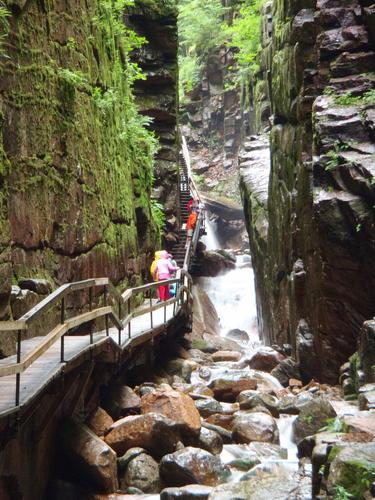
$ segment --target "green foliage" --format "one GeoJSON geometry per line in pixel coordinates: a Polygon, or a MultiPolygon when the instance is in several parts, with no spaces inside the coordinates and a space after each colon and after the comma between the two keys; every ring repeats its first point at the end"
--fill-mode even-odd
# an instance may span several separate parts
{"type": "Polygon", "coordinates": [[[58,76],[73,87],[80,87],[86,85],[87,85],[87,81],[82,72],[78,71],[73,71],[69,69],[65,68],[59,68],[57,72],[58,76]]]}
{"type": "Polygon", "coordinates": [[[163,207],[160,203],[153,199],[151,201],[151,209],[153,218],[155,221],[160,232],[164,230],[166,221],[165,215],[163,207]]]}
{"type": "Polygon", "coordinates": [[[0,2],[0,57],[5,55],[5,50],[4,45],[6,40],[8,36],[10,26],[9,23],[10,12],[9,11],[4,4],[5,3],[0,2]]]}
{"type": "Polygon", "coordinates": [[[241,78],[246,75],[250,75],[257,72],[259,68],[257,61],[257,57],[260,46],[261,23],[260,20],[261,10],[264,0],[245,0],[240,9],[231,26],[226,26],[225,32],[228,38],[228,44],[239,49],[236,57],[239,67],[239,74],[241,78]]]}
{"type": "Polygon", "coordinates": [[[330,171],[334,170],[344,161],[340,153],[353,147],[354,143],[351,141],[346,142],[346,143],[339,140],[336,140],[333,145],[333,149],[327,152],[326,156],[330,159],[326,162],[325,170],[330,171]]]}
{"type": "Polygon", "coordinates": [[[314,421],[314,416],[309,414],[310,415],[306,415],[302,417],[303,420],[306,424],[311,425],[314,421]]]}
{"type": "Polygon", "coordinates": [[[223,8],[221,0],[180,0],[179,5],[178,25],[179,27],[179,51],[180,87],[180,98],[183,100],[186,93],[190,91],[199,81],[202,69],[207,59],[207,56],[210,50],[223,44],[225,39],[225,34],[222,28],[223,17],[225,9],[223,8]]]}
{"type": "Polygon", "coordinates": [[[348,492],[343,486],[338,485],[334,487],[335,491],[334,500],[349,500],[353,498],[353,495],[348,492]]]}
{"type": "Polygon", "coordinates": [[[335,104],[342,106],[356,105],[360,106],[361,105],[375,105],[375,90],[373,89],[365,92],[363,95],[357,96],[353,95],[350,91],[340,96],[334,97],[335,104]]]}
{"type": "Polygon", "coordinates": [[[338,432],[342,433],[343,432],[347,432],[347,425],[343,422],[337,417],[335,418],[330,418],[326,420],[327,424],[326,426],[319,430],[319,432],[323,431],[334,432],[338,432]]]}

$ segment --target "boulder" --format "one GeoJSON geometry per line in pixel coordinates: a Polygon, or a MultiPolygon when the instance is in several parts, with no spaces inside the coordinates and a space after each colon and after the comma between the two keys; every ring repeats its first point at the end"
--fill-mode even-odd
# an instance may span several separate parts
{"type": "Polygon", "coordinates": [[[29,290],[21,290],[21,288],[19,293],[15,293],[11,295],[10,300],[11,307],[13,318],[18,319],[31,309],[40,301],[40,297],[36,293],[29,290]]]}
{"type": "Polygon", "coordinates": [[[286,358],[280,353],[269,347],[260,347],[257,351],[252,357],[249,362],[250,367],[253,369],[259,370],[267,372],[271,372],[279,363],[286,358]]]}
{"type": "Polygon", "coordinates": [[[240,411],[235,414],[232,431],[233,439],[238,443],[250,443],[253,441],[258,441],[279,444],[279,434],[276,422],[274,418],[266,413],[256,412],[249,413],[244,411],[240,411]]]}
{"type": "Polygon", "coordinates": [[[293,424],[294,435],[297,441],[314,434],[328,424],[329,419],[335,418],[337,415],[329,400],[325,396],[320,396],[309,401],[302,407],[298,416],[293,424]]]}
{"type": "Polygon", "coordinates": [[[244,391],[239,394],[238,399],[239,404],[241,410],[248,410],[253,409],[260,406],[265,408],[271,413],[273,417],[277,418],[279,417],[278,402],[277,398],[269,394],[265,393],[260,393],[256,391],[244,391]]]}
{"type": "Polygon", "coordinates": [[[134,447],[136,448],[131,448],[125,452],[125,454],[117,459],[118,469],[120,471],[125,471],[127,467],[131,460],[142,454],[146,453],[145,449],[138,447],[134,447]]]}
{"type": "Polygon", "coordinates": [[[251,468],[265,460],[280,460],[287,459],[287,450],[278,445],[264,442],[252,442],[249,444],[240,444],[224,445],[224,450],[226,459],[225,463],[232,468],[235,468],[239,470],[247,471],[251,469],[251,468]]]}
{"type": "Polygon", "coordinates": [[[356,415],[352,416],[343,416],[343,422],[346,427],[348,432],[357,432],[366,433],[370,435],[375,439],[375,411],[359,411],[356,415]]]}
{"type": "Polygon", "coordinates": [[[150,393],[142,397],[141,403],[142,413],[146,414],[152,412],[164,415],[172,420],[174,420],[183,434],[199,435],[201,424],[200,415],[196,407],[192,398],[180,391],[169,390],[167,391],[150,393]]]}
{"type": "Polygon", "coordinates": [[[52,285],[48,280],[44,279],[33,279],[30,278],[26,279],[21,279],[18,283],[19,287],[23,290],[29,290],[37,294],[42,295],[49,295],[52,291],[52,285]]]}
{"type": "Polygon", "coordinates": [[[206,418],[214,414],[221,413],[222,411],[222,404],[216,400],[212,398],[209,398],[205,399],[200,399],[196,401],[195,400],[195,405],[200,415],[204,418],[206,418]]]}
{"type": "Polygon", "coordinates": [[[272,375],[285,387],[287,387],[291,378],[300,379],[300,374],[298,366],[296,362],[292,358],[288,358],[283,360],[271,371],[271,375],[272,375]]]}
{"type": "Polygon", "coordinates": [[[84,483],[86,482],[98,490],[106,492],[114,492],[118,488],[117,473],[117,458],[115,452],[90,429],[83,424],[79,424],[69,420],[64,420],[59,427],[59,446],[66,458],[65,462],[74,477],[78,474],[84,483]]]}
{"type": "MultiPolygon", "coordinates": [[[[220,335],[220,321],[216,310],[212,302],[205,291],[199,285],[193,285],[193,289],[192,289],[194,301],[193,302],[193,324],[192,339],[201,339],[204,333],[209,333],[213,335],[220,335]]],[[[196,347],[201,350],[203,350],[197,345],[196,347]]]]}
{"type": "Polygon", "coordinates": [[[257,387],[257,380],[249,376],[244,375],[239,372],[237,373],[229,373],[219,378],[215,379],[210,382],[209,387],[213,390],[215,398],[221,401],[234,402],[240,393],[246,390],[255,390],[257,387]]]}
{"type": "Polygon", "coordinates": [[[292,415],[297,415],[300,413],[301,409],[305,404],[313,399],[313,395],[308,392],[302,392],[297,395],[289,394],[285,396],[281,397],[278,403],[278,409],[280,413],[292,415]]]}
{"type": "Polygon", "coordinates": [[[165,488],[160,495],[160,500],[207,500],[209,495],[212,490],[212,487],[203,485],[192,484],[178,488],[176,487],[165,488]]]}
{"type": "Polygon", "coordinates": [[[179,427],[175,422],[161,414],[151,413],[145,415],[129,416],[114,422],[105,438],[106,443],[114,449],[119,456],[124,454],[129,449],[135,447],[141,447],[147,450],[154,456],[160,456],[174,451],[179,440],[179,427]]]}
{"type": "Polygon", "coordinates": [[[114,385],[107,390],[103,403],[104,408],[111,416],[115,420],[130,414],[139,413],[141,405],[141,399],[131,388],[125,385],[114,385]]]}
{"type": "Polygon", "coordinates": [[[89,418],[86,422],[87,426],[98,436],[104,436],[109,428],[113,425],[113,420],[107,412],[103,408],[98,407],[95,411],[89,418]]]}
{"type": "Polygon", "coordinates": [[[223,442],[227,444],[232,443],[232,432],[227,430],[220,426],[216,425],[206,422],[202,422],[202,428],[205,428],[211,430],[215,432],[222,438],[223,442]]]}
{"type": "Polygon", "coordinates": [[[232,430],[232,423],[234,418],[233,414],[226,415],[222,414],[215,414],[213,415],[212,415],[206,419],[206,422],[215,425],[220,426],[228,430],[232,430]]]}
{"type": "Polygon", "coordinates": [[[327,483],[328,493],[335,494],[337,486],[342,486],[354,498],[358,499],[363,498],[368,489],[375,479],[375,442],[370,443],[352,444],[340,449],[340,447],[333,447],[328,458],[333,461],[331,461],[327,483]]]}
{"type": "Polygon", "coordinates": [[[216,432],[212,430],[202,427],[199,436],[195,437],[191,436],[184,438],[184,444],[187,446],[191,446],[203,449],[215,455],[219,455],[223,448],[223,440],[221,436],[216,432]]]}
{"type": "Polygon", "coordinates": [[[190,383],[191,373],[197,366],[195,362],[181,358],[175,358],[167,363],[165,370],[170,376],[176,375],[180,377],[187,382],[190,383]]]}
{"type": "Polygon", "coordinates": [[[212,354],[212,361],[217,362],[225,362],[225,361],[229,362],[233,361],[234,362],[239,361],[241,357],[241,353],[237,351],[218,351],[212,354]]]}
{"type": "Polygon", "coordinates": [[[307,489],[300,491],[298,473],[292,473],[280,467],[269,470],[258,470],[253,474],[251,478],[237,482],[216,486],[209,495],[208,500],[226,500],[230,499],[241,500],[263,500],[266,498],[274,500],[285,500],[301,498],[306,499],[311,497],[311,492],[307,489]]]}
{"type": "Polygon", "coordinates": [[[159,469],[158,463],[150,456],[144,453],[138,455],[129,462],[124,476],[119,482],[122,490],[125,486],[138,488],[146,493],[159,493],[161,488],[160,484],[159,469]]]}
{"type": "Polygon", "coordinates": [[[249,336],[247,332],[243,330],[237,329],[232,329],[227,332],[226,337],[235,341],[243,343],[248,343],[249,341],[249,336]]]}
{"type": "Polygon", "coordinates": [[[210,486],[214,486],[226,480],[229,475],[229,469],[221,463],[220,458],[202,449],[192,447],[188,447],[174,453],[166,455],[162,458],[160,465],[160,473],[162,478],[166,485],[175,486],[182,486],[194,483],[203,484],[210,486]]]}

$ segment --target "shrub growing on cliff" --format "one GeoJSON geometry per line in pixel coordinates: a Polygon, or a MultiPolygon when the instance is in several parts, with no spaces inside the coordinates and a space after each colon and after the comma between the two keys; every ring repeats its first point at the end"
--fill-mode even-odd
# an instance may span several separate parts
{"type": "Polygon", "coordinates": [[[0,4],[0,57],[5,55],[4,43],[8,36],[9,31],[9,27],[10,28],[8,19],[10,15],[10,13],[6,7],[1,1],[0,4]]]}

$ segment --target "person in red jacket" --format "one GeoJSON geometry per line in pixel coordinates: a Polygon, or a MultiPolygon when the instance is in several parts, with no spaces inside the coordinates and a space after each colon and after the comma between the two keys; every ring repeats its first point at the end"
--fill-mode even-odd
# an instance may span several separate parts
{"type": "Polygon", "coordinates": [[[194,208],[189,216],[188,220],[187,221],[186,228],[187,232],[186,247],[187,248],[192,238],[193,234],[197,221],[198,216],[197,212],[194,208]]]}

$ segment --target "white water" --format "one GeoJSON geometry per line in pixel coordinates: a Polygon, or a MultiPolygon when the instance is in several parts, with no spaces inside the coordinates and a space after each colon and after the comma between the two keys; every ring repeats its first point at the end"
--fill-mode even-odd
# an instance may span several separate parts
{"type": "Polygon", "coordinates": [[[225,274],[215,277],[203,277],[197,278],[196,282],[204,289],[210,298],[219,314],[222,333],[225,336],[228,331],[232,329],[239,329],[247,332],[251,342],[257,342],[259,339],[257,328],[257,315],[254,282],[254,275],[250,260],[248,256],[238,256],[235,269],[225,274]]]}
{"type": "Polygon", "coordinates": [[[207,212],[206,223],[206,235],[204,235],[201,239],[201,240],[206,246],[207,250],[211,250],[210,251],[219,249],[221,246],[218,237],[217,238],[216,224],[210,217],[208,213],[207,212]]]}

